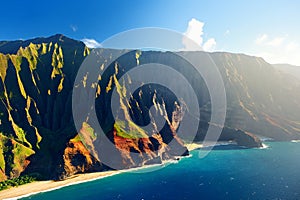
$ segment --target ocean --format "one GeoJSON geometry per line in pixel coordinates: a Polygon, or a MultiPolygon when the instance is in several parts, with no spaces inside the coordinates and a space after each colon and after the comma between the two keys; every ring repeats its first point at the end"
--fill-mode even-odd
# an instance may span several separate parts
{"type": "Polygon", "coordinates": [[[78,200],[82,199],[95,200],[121,199],[128,200],[149,200],[160,199],[164,200],[175,199],[197,199],[195,200],[204,199],[300,199],[300,142],[264,142],[269,148],[259,149],[257,148],[253,149],[241,148],[234,145],[228,145],[216,146],[205,158],[199,158],[199,153],[206,151],[205,149],[192,151],[190,157],[184,158],[177,162],[173,162],[158,170],[157,165],[151,168],[141,169],[134,172],[128,172],[119,174],[101,179],[70,186],[48,192],[40,193],[23,199],[39,200],[52,199],[67,199],[78,200]]]}

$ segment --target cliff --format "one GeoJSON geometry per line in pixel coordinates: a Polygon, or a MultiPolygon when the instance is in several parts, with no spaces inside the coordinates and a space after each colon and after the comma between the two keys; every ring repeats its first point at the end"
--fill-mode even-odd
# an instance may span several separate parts
{"type": "MultiPolygon", "coordinates": [[[[37,174],[44,179],[62,179],[74,174],[111,169],[102,163],[99,158],[91,153],[82,138],[78,135],[93,134],[93,130],[88,121],[83,121],[82,127],[79,133],[75,128],[72,116],[72,91],[74,82],[78,69],[90,50],[81,42],[70,39],[61,35],[56,35],[49,38],[39,38],[28,41],[2,42],[0,50],[5,53],[0,53],[1,97],[0,109],[1,113],[0,133],[1,139],[1,152],[0,156],[1,180],[16,177],[22,173],[29,174],[37,174]]],[[[188,153],[182,142],[177,144],[182,147],[183,153],[177,154],[172,151],[158,132],[150,136],[144,135],[138,138],[131,138],[132,132],[126,132],[120,124],[127,124],[131,129],[130,121],[119,121],[119,124],[111,121],[106,133],[115,146],[117,158],[121,168],[127,168],[139,166],[156,160],[158,162],[188,153]],[[133,157],[128,153],[132,151],[137,152],[139,156],[133,157]]],[[[100,109],[101,113],[107,113],[106,105],[100,109]]],[[[78,106],[86,104],[82,101],[78,106]]],[[[142,132],[136,128],[137,133],[142,132]]],[[[103,117],[102,121],[107,120],[103,117]]],[[[170,135],[168,139],[174,136],[170,135]]]]}
{"type": "MultiPolygon", "coordinates": [[[[99,122],[102,126],[107,137],[114,146],[114,157],[103,152],[100,157],[92,151],[98,147],[93,139],[96,135],[94,123],[86,114],[82,116],[82,125],[80,131],[76,130],[72,113],[72,90],[78,70],[85,58],[89,55],[90,51],[82,42],[71,39],[61,35],[57,35],[47,38],[38,38],[26,41],[0,42],[0,100],[0,180],[17,177],[21,174],[37,174],[45,179],[63,179],[73,174],[105,170],[113,168],[105,160],[113,160],[119,168],[129,168],[154,163],[160,163],[164,160],[183,155],[188,155],[188,151],[184,146],[184,141],[195,139],[177,134],[184,108],[184,103],[174,97],[168,89],[145,85],[132,95],[136,98],[129,102],[125,101],[126,92],[130,86],[130,76],[123,82],[118,79],[130,68],[150,62],[154,59],[158,62],[171,66],[177,64],[183,74],[193,77],[193,73],[175,60],[168,59],[170,52],[142,52],[137,64],[135,52],[130,53],[113,64],[106,74],[102,77],[99,85],[90,82],[88,76],[82,76],[81,84],[79,88],[98,87],[96,94],[86,94],[84,89],[77,99],[76,106],[83,109],[91,109],[82,98],[87,95],[95,95],[95,105],[99,122]],[[149,123],[149,115],[142,114],[148,112],[150,107],[155,107],[156,111],[162,113],[167,122],[162,129],[145,132],[136,125],[145,125],[149,123]],[[111,105],[106,103],[107,98],[111,96],[114,89],[116,89],[119,103],[131,109],[124,109],[121,105],[118,111],[118,119],[113,119],[109,109],[111,105]]],[[[299,82],[277,71],[262,59],[244,55],[225,53],[212,53],[211,56],[221,73],[225,84],[227,99],[227,112],[225,126],[219,140],[234,140],[242,146],[259,147],[261,143],[256,135],[261,135],[280,140],[299,139],[300,120],[300,114],[299,94],[294,92],[299,90],[299,82]]],[[[203,140],[211,117],[210,97],[203,81],[202,84],[196,86],[201,114],[200,127],[195,140],[203,140]]],[[[180,52],[196,59],[200,59],[204,52],[180,52]]],[[[103,53],[110,53],[115,51],[103,49],[103,53]]],[[[172,77],[166,76],[166,80],[172,82],[172,77]]]]}

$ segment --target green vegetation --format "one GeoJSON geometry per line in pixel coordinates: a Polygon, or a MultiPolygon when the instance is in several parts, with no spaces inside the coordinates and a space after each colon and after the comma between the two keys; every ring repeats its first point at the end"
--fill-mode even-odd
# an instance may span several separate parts
{"type": "Polygon", "coordinates": [[[10,58],[18,73],[21,69],[22,59],[22,57],[21,56],[15,55],[9,55],[10,58]]]}
{"type": "Polygon", "coordinates": [[[121,137],[131,139],[146,138],[148,137],[143,129],[134,124],[134,122],[130,121],[127,122],[119,120],[116,120],[115,124],[114,125],[114,129],[116,130],[116,134],[121,137]],[[128,130],[129,129],[131,130],[128,130]]]}
{"type": "Polygon", "coordinates": [[[20,91],[22,95],[26,100],[27,96],[27,95],[24,87],[19,74],[17,71],[17,75],[16,73],[17,77],[20,91]]]}
{"type": "Polygon", "coordinates": [[[6,141],[6,137],[4,137],[0,132],[0,170],[3,170],[4,172],[5,166],[5,161],[3,153],[4,153],[3,151],[5,146],[4,145],[6,141]]]}
{"type": "MultiPolygon", "coordinates": [[[[73,73],[73,64],[75,68],[81,64],[84,58],[83,54],[88,55],[90,50],[79,42],[74,42],[74,45],[66,43],[57,38],[57,40],[51,42],[46,39],[41,43],[41,40],[22,43],[22,45],[13,43],[5,53],[0,53],[0,73],[2,84],[0,95],[0,101],[1,105],[0,114],[0,122],[1,126],[0,135],[0,181],[19,176],[27,167],[30,162],[29,156],[36,153],[35,150],[43,152],[38,159],[45,160],[51,159],[53,153],[57,153],[56,149],[60,148],[62,144],[65,144],[65,135],[61,136],[62,140],[57,140],[57,133],[53,129],[60,128],[65,129],[68,118],[68,111],[65,105],[64,99],[67,99],[67,93],[59,93],[70,88],[69,75],[73,73]],[[52,103],[43,102],[44,97],[54,102],[54,109],[49,111],[49,116],[46,116],[47,120],[53,119],[54,128],[36,127],[45,114],[43,107],[52,103]],[[42,138],[44,142],[42,148],[41,144],[42,138]],[[47,97],[47,90],[51,96],[47,97]],[[52,149],[48,151],[50,144],[52,149]],[[76,51],[81,52],[76,55],[76,51]],[[53,139],[58,141],[53,143],[53,139]],[[56,98],[58,99],[52,99],[52,96],[56,98]]],[[[85,123],[83,129],[92,139],[96,137],[93,128],[85,123]]],[[[38,172],[49,178],[47,169],[42,169],[38,172]]],[[[19,185],[16,183],[8,184],[4,181],[0,186],[12,186],[19,185]]],[[[74,130],[70,128],[70,135],[74,135],[74,130]]],[[[79,135],[73,141],[80,141],[79,135]]],[[[18,179],[14,179],[8,182],[18,182],[18,179]]]]}
{"type": "Polygon", "coordinates": [[[6,75],[6,71],[8,64],[7,60],[7,56],[1,53],[0,54],[0,67],[1,65],[0,70],[0,75],[2,79],[3,82],[4,80],[6,75]]]}
{"type": "Polygon", "coordinates": [[[14,149],[12,151],[14,154],[14,161],[16,164],[16,167],[18,167],[17,165],[20,165],[24,163],[26,157],[27,157],[33,154],[35,152],[32,149],[28,148],[21,144],[17,143],[14,145],[14,149]]]}
{"type": "Polygon", "coordinates": [[[46,43],[42,43],[41,55],[43,55],[47,53],[47,44],[46,43]]]}
{"type": "MultiPolygon", "coordinates": [[[[26,158],[35,153],[33,150],[15,141],[15,140],[0,133],[0,172],[3,172],[8,169],[6,167],[12,171],[18,172],[22,172],[24,169],[25,162],[26,158]]],[[[1,181],[5,177],[1,177],[1,173],[0,175],[1,181]]],[[[15,176],[12,174],[10,174],[10,176],[15,176]]]]}
{"type": "Polygon", "coordinates": [[[62,91],[63,87],[64,76],[62,76],[62,77],[58,86],[58,87],[57,91],[60,92],[62,91]]]}
{"type": "Polygon", "coordinates": [[[35,131],[37,139],[36,147],[39,149],[40,149],[39,143],[41,142],[42,138],[42,137],[39,133],[36,127],[34,127],[35,129],[35,131]]]}
{"type": "Polygon", "coordinates": [[[142,52],[139,50],[135,52],[137,53],[135,54],[137,65],[141,64],[140,63],[139,58],[141,56],[142,52]]]}
{"type": "Polygon", "coordinates": [[[52,57],[52,63],[51,65],[53,66],[53,70],[51,76],[52,79],[55,78],[56,75],[62,75],[62,70],[61,70],[64,64],[63,56],[63,52],[61,46],[60,46],[56,43],[55,42],[54,49],[52,57]]]}
{"type": "Polygon", "coordinates": [[[13,124],[13,127],[17,136],[19,141],[24,144],[27,144],[31,149],[32,147],[32,145],[28,142],[26,138],[26,134],[24,130],[16,125],[17,124],[13,124]]]}
{"type": "Polygon", "coordinates": [[[21,47],[17,53],[18,56],[21,56],[26,58],[29,64],[30,69],[32,70],[36,69],[36,67],[38,60],[38,52],[37,50],[41,47],[32,43],[30,43],[29,46],[28,46],[24,48],[21,47]]]}
{"type": "Polygon", "coordinates": [[[19,186],[24,184],[33,182],[37,180],[37,178],[27,175],[23,175],[25,176],[22,176],[8,180],[6,180],[2,182],[0,182],[0,191],[6,189],[13,187],[19,186]]]}
{"type": "Polygon", "coordinates": [[[80,135],[77,134],[77,135],[69,141],[73,142],[80,142],[81,140],[80,135]]]}
{"type": "Polygon", "coordinates": [[[95,140],[97,137],[94,131],[94,130],[88,123],[84,122],[83,121],[82,128],[85,132],[86,132],[88,136],[92,138],[92,140],[95,140]]]}
{"type": "Polygon", "coordinates": [[[90,54],[90,52],[89,48],[85,46],[83,54],[84,54],[84,58],[85,57],[90,54]]]}

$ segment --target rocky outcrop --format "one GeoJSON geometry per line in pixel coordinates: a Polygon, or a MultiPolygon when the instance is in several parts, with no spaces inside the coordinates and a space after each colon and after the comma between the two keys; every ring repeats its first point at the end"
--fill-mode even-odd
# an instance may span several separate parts
{"type": "Polygon", "coordinates": [[[243,131],[238,129],[224,128],[221,134],[220,139],[222,141],[234,141],[238,144],[237,145],[250,148],[257,147],[263,147],[261,140],[258,137],[251,133],[243,131]]]}
{"type": "MultiPolygon", "coordinates": [[[[237,145],[249,148],[262,147],[263,147],[262,141],[261,141],[259,137],[252,133],[244,131],[240,129],[235,128],[223,127],[218,126],[214,124],[210,124],[210,127],[211,125],[213,129],[215,126],[218,130],[218,128],[222,128],[221,134],[220,135],[218,139],[218,141],[233,141],[238,144],[237,145]]],[[[206,131],[208,128],[209,123],[202,123],[200,132],[197,134],[194,140],[196,142],[202,141],[205,139],[206,135],[206,131]]]]}
{"type": "Polygon", "coordinates": [[[124,168],[129,168],[141,166],[152,160],[156,160],[158,164],[159,163],[163,162],[161,161],[163,160],[171,157],[162,157],[162,153],[165,153],[168,148],[166,144],[164,143],[163,142],[161,136],[158,134],[151,136],[153,137],[145,138],[125,138],[117,135],[117,133],[115,129],[113,132],[114,137],[113,139],[117,149],[120,151],[121,156],[121,160],[120,160],[124,166],[124,168]],[[131,154],[131,152],[135,152],[135,154],[131,154]]]}
{"type": "Polygon", "coordinates": [[[66,148],[64,149],[63,160],[63,168],[62,172],[59,176],[59,179],[64,179],[72,175],[80,173],[85,173],[92,172],[101,171],[107,168],[100,163],[95,157],[93,157],[89,151],[84,145],[81,141],[79,136],[77,134],[77,136],[69,141],[66,148]]]}

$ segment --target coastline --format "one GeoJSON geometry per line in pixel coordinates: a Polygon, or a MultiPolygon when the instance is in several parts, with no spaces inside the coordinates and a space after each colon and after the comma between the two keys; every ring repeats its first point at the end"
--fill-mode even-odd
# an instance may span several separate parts
{"type": "Polygon", "coordinates": [[[82,183],[99,179],[111,176],[118,174],[123,172],[121,170],[117,171],[110,171],[80,174],[72,176],[65,180],[59,181],[48,180],[46,181],[37,181],[30,183],[26,184],[0,191],[0,197],[4,200],[13,200],[22,198],[26,197],[43,192],[46,192],[62,188],[68,186],[82,183]]]}
{"type": "MultiPolygon", "coordinates": [[[[159,166],[164,166],[170,163],[174,163],[174,160],[167,160],[160,164],[147,165],[140,167],[132,168],[128,169],[111,171],[96,172],[92,173],[78,174],[72,176],[64,180],[60,181],[46,180],[48,181],[38,181],[30,183],[16,187],[14,187],[0,191],[0,195],[1,199],[6,200],[13,200],[31,196],[43,192],[47,192],[69,186],[79,184],[96,180],[127,172],[135,171],[159,166]]],[[[205,146],[201,143],[189,143],[184,145],[191,151],[203,148],[205,146]]],[[[224,145],[228,145],[233,143],[230,142],[217,142],[216,146],[224,145]]],[[[262,148],[268,148],[267,145],[262,148]]],[[[184,158],[186,157],[181,157],[184,158]]]]}
{"type": "MultiPolygon", "coordinates": [[[[0,195],[1,199],[6,200],[13,200],[31,196],[43,192],[47,192],[69,186],[79,184],[96,180],[127,172],[159,166],[162,166],[173,161],[169,160],[162,163],[163,164],[148,165],[140,167],[121,170],[111,171],[98,172],[81,174],[77,174],[66,179],[61,181],[55,181],[51,180],[43,181],[37,181],[30,183],[18,186],[19,187],[14,187],[0,191],[0,195]]],[[[190,144],[185,144],[189,151],[195,150],[203,147],[202,144],[192,143],[190,144]]]]}

